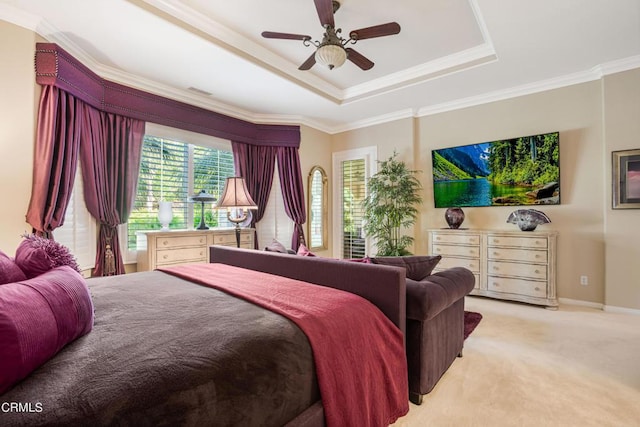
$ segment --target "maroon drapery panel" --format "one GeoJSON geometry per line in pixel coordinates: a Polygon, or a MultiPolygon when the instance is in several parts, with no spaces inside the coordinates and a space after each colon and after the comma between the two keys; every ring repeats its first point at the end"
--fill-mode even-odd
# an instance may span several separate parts
{"type": "Polygon", "coordinates": [[[83,103],[64,91],[52,86],[43,86],[41,95],[38,115],[37,132],[35,146],[32,191],[26,219],[36,234],[50,238],[54,229],[63,225],[65,212],[71,195],[77,167],[78,152],[80,144],[80,129],[82,121],[82,112],[83,103]]]}
{"type": "MultiPolygon", "coordinates": [[[[251,227],[255,227],[255,224],[262,219],[268,201],[273,179],[277,147],[269,146],[259,146],[232,141],[232,148],[236,175],[243,177],[246,181],[248,190],[251,196],[258,206],[257,213],[253,217],[251,223],[251,227]]],[[[258,250],[259,244],[256,232],[254,240],[254,247],[258,250]]]]}
{"type": "Polygon", "coordinates": [[[295,222],[295,227],[292,238],[292,249],[297,250],[301,243],[306,245],[302,224],[306,223],[306,212],[304,198],[304,192],[298,148],[292,147],[278,147],[277,154],[278,168],[283,198],[286,213],[295,222]]]}
{"type": "Polygon", "coordinates": [[[101,111],[91,108],[87,108],[82,129],[83,141],[80,148],[80,156],[82,164],[85,202],[88,210],[100,222],[100,230],[97,248],[95,268],[93,274],[97,276],[120,274],[125,273],[119,242],[117,229],[118,225],[126,222],[134,202],[138,177],[145,122],[101,111]]]}

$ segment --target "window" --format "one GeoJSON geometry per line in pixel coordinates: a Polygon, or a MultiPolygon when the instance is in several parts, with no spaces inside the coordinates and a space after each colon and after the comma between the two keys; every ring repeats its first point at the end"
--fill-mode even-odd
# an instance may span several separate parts
{"type": "MultiPolygon", "coordinates": [[[[136,250],[136,232],[162,228],[158,219],[158,201],[170,201],[173,205],[173,218],[169,228],[182,229],[191,228],[200,222],[201,210],[190,201],[191,196],[203,189],[219,198],[223,190],[226,178],[234,175],[233,157],[229,142],[205,136],[154,125],[148,126],[143,144],[137,193],[133,209],[130,215],[127,228],[127,245],[129,250],[136,250]],[[200,144],[191,143],[195,140],[200,144]]],[[[227,218],[226,211],[214,211],[211,204],[205,204],[205,222],[210,227],[232,227],[227,218]]]]}
{"type": "Polygon", "coordinates": [[[257,237],[260,248],[263,248],[271,243],[274,239],[282,243],[285,247],[290,248],[294,229],[294,222],[288,216],[285,210],[277,165],[277,160],[276,162],[273,181],[269,197],[263,217],[256,225],[257,237]]]}
{"type": "Polygon", "coordinates": [[[309,173],[308,182],[308,210],[307,214],[308,238],[309,248],[312,250],[322,250],[327,248],[327,177],[323,168],[319,166],[314,166],[309,173]]]}
{"type": "Polygon", "coordinates": [[[65,213],[64,224],[53,232],[55,240],[69,248],[70,252],[75,256],[79,265],[82,270],[88,270],[94,267],[96,252],[96,221],[86,208],[84,200],[82,177],[80,163],[79,161],[72,193],[65,213]]]}
{"type": "Polygon", "coordinates": [[[366,180],[375,173],[377,153],[375,147],[366,148],[339,152],[333,154],[334,186],[334,206],[339,208],[334,210],[334,233],[333,240],[334,256],[342,258],[361,258],[371,252],[371,245],[363,233],[363,227],[364,213],[362,207],[362,202],[366,195],[366,180]]]}

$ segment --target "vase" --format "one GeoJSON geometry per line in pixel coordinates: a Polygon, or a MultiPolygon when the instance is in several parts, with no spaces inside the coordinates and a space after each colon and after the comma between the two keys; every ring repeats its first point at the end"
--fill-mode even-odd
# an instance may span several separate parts
{"type": "Polygon", "coordinates": [[[158,219],[162,226],[162,230],[169,230],[169,225],[173,218],[172,206],[172,202],[166,201],[159,201],[158,219]]]}
{"type": "Polygon", "coordinates": [[[451,229],[458,229],[465,219],[465,215],[462,209],[457,207],[452,208],[448,208],[445,213],[445,218],[447,223],[451,229]]]}

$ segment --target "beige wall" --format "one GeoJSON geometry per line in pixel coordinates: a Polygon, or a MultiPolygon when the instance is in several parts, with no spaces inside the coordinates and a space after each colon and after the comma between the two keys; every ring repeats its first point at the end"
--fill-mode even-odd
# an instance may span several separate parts
{"type": "Polygon", "coordinates": [[[604,177],[606,193],[604,207],[605,220],[604,225],[605,232],[606,276],[605,302],[607,306],[636,308],[640,310],[640,210],[612,210],[611,179],[611,152],[619,150],[640,149],[640,69],[631,71],[612,75],[604,78],[604,138],[605,142],[604,169],[604,177]]]}
{"type": "MultiPolygon", "coordinates": [[[[640,211],[611,211],[610,166],[611,149],[640,148],[636,135],[640,133],[640,70],[607,77],[602,80],[415,119],[406,119],[333,135],[333,152],[373,145],[378,147],[378,159],[391,155],[394,147],[411,167],[421,170],[424,201],[414,232],[416,241],[414,253],[427,254],[426,229],[445,227],[444,209],[434,209],[431,175],[431,149],[439,148],[554,131],[560,131],[561,157],[561,205],[540,207],[552,220],[551,224],[540,226],[540,230],[555,230],[559,231],[558,250],[558,294],[560,298],[621,308],[640,309],[640,226],[640,211]],[[583,274],[589,277],[589,285],[582,286],[579,279],[583,274]]],[[[465,227],[514,230],[514,225],[505,222],[513,207],[487,207],[482,208],[465,208],[465,227]]]]}
{"type": "Polygon", "coordinates": [[[0,239],[0,249],[13,257],[22,233],[31,232],[31,226],[24,221],[30,199],[32,178],[33,150],[35,135],[35,117],[37,109],[37,97],[39,93],[35,80],[33,60],[36,36],[33,32],[0,20],[0,57],[2,61],[0,73],[0,181],[2,188],[0,239]]]}

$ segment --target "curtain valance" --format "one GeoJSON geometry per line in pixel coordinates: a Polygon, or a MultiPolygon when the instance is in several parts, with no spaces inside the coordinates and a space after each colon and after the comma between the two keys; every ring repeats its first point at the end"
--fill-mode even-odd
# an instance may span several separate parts
{"type": "Polygon", "coordinates": [[[256,124],[122,85],[103,79],[81,63],[55,43],[37,43],[35,57],[36,83],[43,85],[53,85],[71,94],[102,111],[200,133],[253,145],[299,147],[300,141],[300,126],[256,124]]]}

